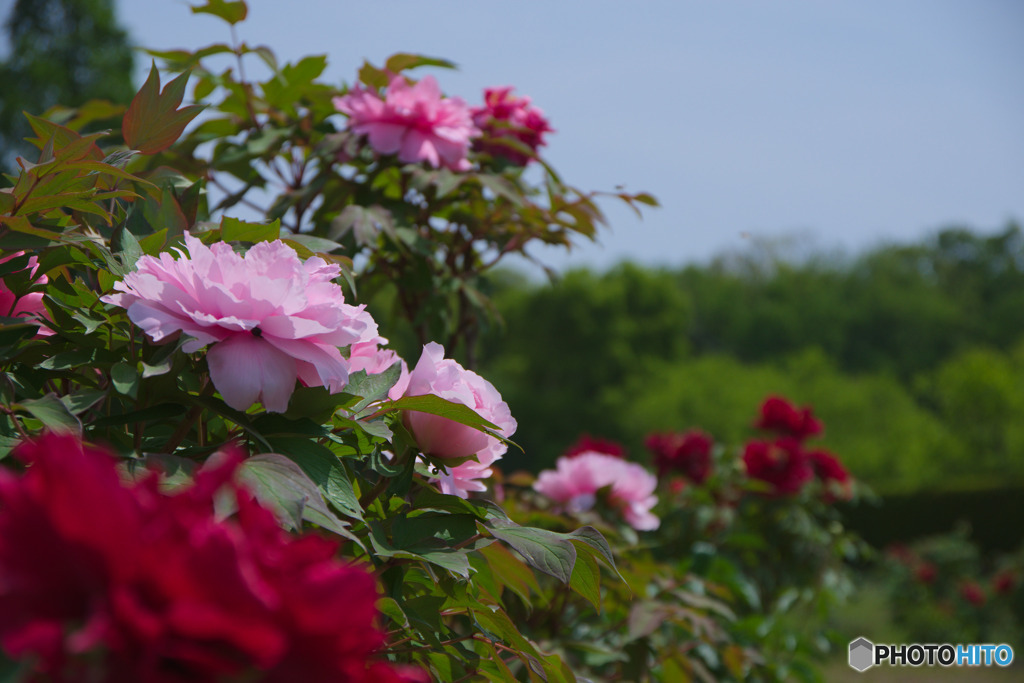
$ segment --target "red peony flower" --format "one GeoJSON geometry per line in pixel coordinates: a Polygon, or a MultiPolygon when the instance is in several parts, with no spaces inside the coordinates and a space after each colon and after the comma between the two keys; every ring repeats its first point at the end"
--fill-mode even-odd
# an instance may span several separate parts
{"type": "Polygon", "coordinates": [[[823,450],[816,450],[808,453],[808,459],[818,479],[824,482],[833,481],[840,483],[847,483],[850,479],[850,475],[835,455],[823,450]]]}
{"type": "Polygon", "coordinates": [[[625,448],[620,444],[614,441],[606,439],[592,437],[588,434],[584,433],[578,438],[576,442],[565,451],[564,457],[572,458],[587,452],[595,452],[620,458],[624,458],[626,454],[625,448]]]}
{"type": "Polygon", "coordinates": [[[335,560],[335,544],[317,536],[291,537],[280,530],[271,514],[230,481],[239,457],[227,457],[200,472],[191,488],[170,496],[160,492],[156,475],[125,487],[111,457],[70,437],[50,435],[16,448],[14,455],[30,466],[22,476],[0,469],[0,646],[10,657],[35,657],[37,671],[55,681],[139,681],[144,683],[213,682],[230,678],[281,683],[296,681],[384,681],[423,680],[418,672],[405,672],[368,659],[384,638],[374,626],[376,587],[371,575],[335,560]],[[238,503],[237,517],[219,522],[213,515],[213,496],[224,490],[232,492],[238,503]]]}
{"type": "Polygon", "coordinates": [[[503,157],[516,164],[524,166],[533,159],[538,148],[545,145],[544,135],[553,131],[542,111],[531,105],[530,97],[517,97],[511,94],[513,87],[485,88],[485,105],[472,110],[474,124],[483,131],[483,137],[476,141],[476,148],[491,155],[503,157]],[[531,154],[518,150],[518,145],[528,148],[531,154]],[[519,144],[507,144],[511,140],[519,144]]]}
{"type": "Polygon", "coordinates": [[[914,569],[914,578],[921,583],[929,585],[933,583],[936,579],[938,574],[937,569],[934,564],[927,562],[923,562],[914,569]]]}
{"type": "Polygon", "coordinates": [[[654,456],[654,463],[658,471],[659,477],[664,477],[671,472],[676,471],[682,473],[688,480],[700,485],[707,479],[711,472],[712,461],[711,457],[713,442],[712,438],[699,430],[692,430],[684,433],[671,433],[651,434],[644,443],[654,456]]]}
{"type": "Polygon", "coordinates": [[[967,602],[975,606],[979,607],[985,604],[986,598],[984,591],[978,583],[968,579],[961,582],[959,589],[961,597],[967,602]]]}
{"type": "Polygon", "coordinates": [[[1004,570],[995,575],[992,579],[992,588],[994,593],[998,595],[1007,595],[1013,592],[1017,585],[1017,576],[1012,570],[1004,570]]]}
{"type": "Polygon", "coordinates": [[[762,441],[752,441],[747,444],[742,457],[748,476],[767,482],[773,486],[775,495],[795,495],[813,476],[813,472],[799,440],[793,437],[782,437],[771,443],[762,441]]]}
{"type": "Polygon", "coordinates": [[[801,440],[821,433],[823,428],[821,422],[813,416],[811,408],[798,409],[785,399],[777,396],[769,396],[761,406],[759,419],[754,426],[759,429],[767,431],[772,431],[801,440]]]}
{"type": "Polygon", "coordinates": [[[831,502],[837,498],[848,499],[852,496],[852,481],[849,473],[835,455],[823,450],[810,451],[807,456],[815,475],[825,488],[824,495],[825,502],[831,502]]]}

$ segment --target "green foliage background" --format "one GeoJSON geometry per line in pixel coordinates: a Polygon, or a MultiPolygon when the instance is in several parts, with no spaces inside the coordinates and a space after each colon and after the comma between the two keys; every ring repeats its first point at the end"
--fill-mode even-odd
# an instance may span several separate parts
{"type": "Polygon", "coordinates": [[[734,442],[752,433],[737,426],[736,415],[751,415],[764,397],[774,392],[813,406],[826,425],[825,444],[840,455],[856,475],[881,492],[918,490],[935,486],[959,488],[1024,481],[1024,430],[1018,418],[1024,408],[1024,238],[1018,225],[988,235],[966,229],[946,229],[917,244],[884,246],[854,258],[814,258],[794,263],[760,249],[674,270],[623,264],[601,275],[577,269],[551,285],[534,285],[510,278],[495,296],[507,328],[485,339],[480,370],[495,381],[518,418],[525,453],[515,464],[533,469],[545,467],[582,432],[622,440],[639,456],[647,432],[701,427],[722,442],[734,442]]]}

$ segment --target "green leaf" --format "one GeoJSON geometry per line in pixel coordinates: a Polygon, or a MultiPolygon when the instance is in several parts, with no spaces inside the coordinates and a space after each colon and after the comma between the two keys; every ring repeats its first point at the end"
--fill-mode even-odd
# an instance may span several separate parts
{"type": "Polygon", "coordinates": [[[409,625],[408,619],[397,602],[392,598],[384,597],[377,600],[377,607],[378,611],[393,620],[399,626],[406,629],[409,625]]]}
{"type": "Polygon", "coordinates": [[[345,388],[345,392],[364,398],[350,409],[357,414],[369,405],[387,397],[389,391],[397,382],[401,376],[402,362],[396,362],[385,371],[375,374],[369,374],[362,370],[351,374],[345,388]]]}
{"type": "Polygon", "coordinates": [[[590,553],[578,553],[576,562],[573,567],[571,578],[569,584],[571,589],[589,601],[597,611],[601,612],[600,570],[596,560],[590,553]]]}
{"type": "Polygon", "coordinates": [[[363,512],[345,467],[330,450],[306,438],[292,438],[270,437],[269,440],[273,447],[280,449],[288,458],[297,464],[310,479],[314,482],[330,504],[349,517],[359,520],[363,520],[363,512]]]}
{"type": "Polygon", "coordinates": [[[498,426],[485,419],[466,405],[452,402],[437,396],[436,395],[405,396],[388,404],[388,410],[409,410],[437,415],[474,428],[497,437],[502,438],[497,432],[498,426]]]}
{"type": "Polygon", "coordinates": [[[280,234],[280,220],[276,219],[269,223],[246,222],[236,218],[224,217],[221,223],[221,238],[225,241],[241,241],[254,243],[266,241],[273,241],[278,239],[280,234]]]}
{"type": "Polygon", "coordinates": [[[133,423],[144,423],[175,418],[183,415],[186,411],[186,407],[178,403],[167,402],[137,410],[103,417],[92,422],[91,426],[95,428],[118,426],[133,423]]]}
{"type": "Polygon", "coordinates": [[[494,579],[520,597],[526,605],[531,605],[531,590],[542,602],[546,600],[539,586],[532,570],[502,544],[496,543],[480,550],[481,554],[484,558],[494,579]]]}
{"type": "Polygon", "coordinates": [[[98,403],[107,396],[107,391],[103,390],[84,390],[69,394],[64,396],[60,399],[70,413],[77,416],[84,412],[98,403]]]}
{"type": "Polygon", "coordinates": [[[111,380],[115,390],[122,394],[129,396],[136,399],[140,380],[139,374],[134,366],[124,362],[117,362],[111,369],[111,380]]]}
{"type": "Polygon", "coordinates": [[[495,538],[503,541],[520,553],[529,565],[558,579],[564,583],[569,583],[577,555],[574,545],[561,534],[541,529],[516,526],[508,523],[494,525],[488,529],[495,538]]]}
{"type": "Polygon", "coordinates": [[[302,233],[288,233],[280,236],[285,243],[289,243],[294,249],[296,245],[304,247],[314,253],[329,253],[342,248],[342,246],[336,242],[324,238],[302,233]]]}
{"type": "Polygon", "coordinates": [[[56,432],[80,434],[82,429],[81,422],[68,409],[55,394],[49,393],[38,399],[31,399],[22,401],[14,406],[28,413],[41,422],[47,428],[56,432]]]}
{"type": "Polygon", "coordinates": [[[154,62],[146,82],[134,97],[123,118],[122,133],[127,145],[142,154],[150,156],[170,147],[180,136],[187,124],[203,110],[203,106],[193,105],[178,109],[182,101],[190,71],[186,70],[171,81],[160,92],[160,78],[154,62]]]}
{"type": "Polygon", "coordinates": [[[205,5],[191,7],[192,14],[197,14],[204,13],[216,16],[233,25],[242,21],[247,17],[247,6],[245,0],[207,0],[205,5]]]}
{"type": "Polygon", "coordinates": [[[423,66],[431,66],[452,69],[458,69],[456,64],[448,60],[415,54],[405,53],[397,53],[390,56],[387,60],[385,66],[386,70],[396,74],[402,71],[423,66]]]}
{"type": "Polygon", "coordinates": [[[286,456],[274,452],[251,457],[244,462],[239,471],[239,478],[247,484],[258,500],[275,514],[281,524],[290,529],[299,530],[303,519],[345,536],[350,535],[341,522],[328,509],[316,485],[299,465],[286,456]]]}

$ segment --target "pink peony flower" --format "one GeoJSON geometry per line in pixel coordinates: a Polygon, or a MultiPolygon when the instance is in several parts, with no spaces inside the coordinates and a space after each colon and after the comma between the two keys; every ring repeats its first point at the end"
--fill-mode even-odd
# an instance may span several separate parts
{"type": "Polygon", "coordinates": [[[938,574],[936,566],[929,562],[921,562],[914,570],[914,576],[917,581],[929,585],[935,582],[938,574]]]}
{"type": "MultiPolygon", "coordinates": [[[[43,292],[33,292],[17,297],[8,287],[4,281],[0,278],[0,317],[40,317],[49,319],[49,314],[42,302],[43,292]]],[[[27,267],[30,277],[34,276],[38,268],[38,261],[35,255],[29,257],[27,267]]],[[[44,325],[40,325],[36,334],[37,337],[51,336],[55,331],[44,325]]],[[[0,264],[10,260],[24,255],[24,252],[16,252],[0,258],[0,264]]],[[[44,274],[35,279],[35,283],[46,284],[48,277],[44,274]]]]}
{"type": "Polygon", "coordinates": [[[161,492],[156,475],[129,486],[121,482],[113,458],[68,436],[48,436],[15,449],[15,456],[32,465],[22,475],[0,469],[0,647],[14,658],[34,657],[36,672],[53,681],[138,681],[142,683],[211,683],[228,680],[353,682],[426,680],[416,672],[405,672],[370,657],[385,639],[375,626],[377,589],[373,577],[363,570],[337,561],[335,544],[317,536],[291,537],[278,528],[273,515],[230,481],[239,458],[229,456],[199,472],[193,485],[171,496],[161,492]],[[238,503],[238,516],[222,521],[214,516],[213,499],[230,492],[238,503]]]}
{"type": "Polygon", "coordinates": [[[755,427],[762,430],[773,431],[802,440],[808,437],[817,435],[822,432],[822,423],[814,417],[811,408],[798,409],[785,399],[777,396],[769,396],[761,406],[761,414],[759,420],[755,423],[755,427]]]}
{"type": "Polygon", "coordinates": [[[371,340],[357,343],[351,346],[349,360],[350,372],[365,371],[369,374],[378,374],[388,369],[396,362],[401,362],[401,373],[397,382],[388,392],[388,397],[392,400],[396,400],[404,394],[409,382],[409,372],[406,362],[393,350],[380,348],[387,344],[388,340],[382,337],[377,337],[371,340]]]}
{"type": "Polygon", "coordinates": [[[483,136],[477,143],[478,149],[492,155],[504,157],[518,165],[526,165],[534,158],[508,144],[502,144],[502,140],[516,140],[535,154],[538,148],[546,144],[543,138],[544,134],[553,131],[541,110],[531,105],[530,97],[518,97],[511,95],[513,87],[485,88],[485,105],[472,110],[474,124],[483,131],[483,136]]]}
{"type": "Polygon", "coordinates": [[[345,304],[341,288],[330,281],[339,274],[339,267],[314,256],[303,263],[294,250],[280,241],[257,243],[242,257],[223,241],[208,247],[186,232],[187,255],[180,251],[177,261],[167,252],[158,257],[142,256],[136,270],[114,285],[117,292],[102,297],[102,301],[126,308],[129,318],[157,343],[180,331],[193,337],[182,348],[191,353],[213,343],[207,355],[211,380],[229,406],[243,411],[259,400],[269,412],[285,412],[297,378],[307,386],[323,386],[336,393],[347,382],[349,363],[337,348],[377,338],[377,325],[363,307],[345,304]]]}
{"type": "MultiPolygon", "coordinates": [[[[444,493],[467,497],[469,491],[483,491],[487,488],[478,480],[492,476],[491,465],[506,452],[507,446],[497,439],[473,428],[436,415],[407,410],[403,417],[404,423],[424,453],[441,458],[462,458],[476,455],[478,461],[469,460],[448,469],[448,473],[439,477],[441,489],[444,493]]],[[[508,407],[492,384],[473,372],[464,369],[456,361],[444,358],[444,347],[432,342],[425,345],[420,359],[410,375],[406,396],[433,394],[455,403],[466,405],[499,428],[498,432],[508,439],[515,432],[517,424],[508,407]]]]}
{"type": "Polygon", "coordinates": [[[467,156],[471,138],[479,135],[479,130],[473,125],[470,108],[459,98],[446,98],[442,96],[436,78],[428,76],[411,86],[400,74],[392,77],[383,100],[374,92],[358,88],[343,96],[334,98],[333,102],[337,110],[349,116],[349,126],[356,134],[367,135],[371,146],[380,154],[398,154],[399,160],[405,163],[429,162],[432,167],[444,166],[456,170],[464,171],[470,168],[467,156]]]}
{"type": "Polygon", "coordinates": [[[591,451],[571,457],[560,457],[556,463],[556,469],[541,471],[534,485],[534,489],[554,501],[563,505],[571,512],[581,512],[591,509],[595,504],[597,491],[610,486],[608,500],[623,516],[627,523],[637,530],[652,530],[658,528],[660,520],[649,511],[658,501],[654,494],[657,484],[656,477],[637,464],[628,462],[616,456],[591,451]]]}

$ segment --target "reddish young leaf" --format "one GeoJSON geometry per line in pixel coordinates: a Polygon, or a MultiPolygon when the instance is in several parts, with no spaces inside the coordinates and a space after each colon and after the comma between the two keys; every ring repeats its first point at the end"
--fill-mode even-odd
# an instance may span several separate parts
{"type": "Polygon", "coordinates": [[[123,118],[122,132],[128,146],[142,154],[151,155],[166,149],[178,139],[188,123],[198,115],[204,107],[199,105],[192,105],[177,109],[182,101],[190,71],[186,71],[167,83],[161,93],[159,75],[154,64],[145,83],[135,96],[123,118]]]}

